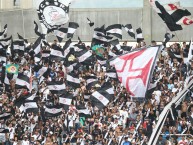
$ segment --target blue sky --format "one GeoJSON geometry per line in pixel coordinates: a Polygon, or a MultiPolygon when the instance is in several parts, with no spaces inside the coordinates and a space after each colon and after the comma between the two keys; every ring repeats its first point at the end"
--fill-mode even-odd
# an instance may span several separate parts
{"type": "MultiPolygon", "coordinates": [[[[75,0],[75,2],[73,2],[72,7],[73,8],[130,8],[134,7],[135,8],[139,7],[143,7],[143,0],[75,0]]],[[[185,7],[193,7],[193,0],[180,0],[182,6],[185,7]]],[[[178,0],[157,0],[163,3],[165,3],[175,1],[180,1],[178,0]]]]}

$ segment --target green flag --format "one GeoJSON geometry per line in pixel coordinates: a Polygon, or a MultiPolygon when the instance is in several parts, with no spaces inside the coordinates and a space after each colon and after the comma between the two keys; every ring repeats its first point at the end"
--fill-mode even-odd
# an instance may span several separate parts
{"type": "Polygon", "coordinates": [[[6,72],[9,73],[14,74],[18,74],[19,65],[17,64],[7,64],[6,67],[6,72]]]}

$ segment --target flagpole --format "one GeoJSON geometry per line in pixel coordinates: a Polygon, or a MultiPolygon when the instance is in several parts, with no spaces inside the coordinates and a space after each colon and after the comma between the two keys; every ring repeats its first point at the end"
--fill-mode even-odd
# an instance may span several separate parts
{"type": "Polygon", "coordinates": [[[30,94],[32,90],[32,77],[31,66],[30,67],[30,94]]]}
{"type": "Polygon", "coordinates": [[[193,88],[193,80],[191,80],[191,81],[186,88],[185,88],[175,97],[164,107],[164,109],[159,116],[159,119],[151,135],[149,140],[148,145],[156,145],[157,141],[158,141],[158,137],[160,136],[162,128],[163,128],[165,121],[172,105],[175,104],[175,106],[177,106],[179,101],[182,102],[180,101],[184,98],[185,94],[186,94],[190,91],[188,90],[193,88]]]}

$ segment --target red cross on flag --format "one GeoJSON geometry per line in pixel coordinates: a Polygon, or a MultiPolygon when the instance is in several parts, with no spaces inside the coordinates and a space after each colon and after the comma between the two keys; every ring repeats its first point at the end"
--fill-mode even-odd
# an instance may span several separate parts
{"type": "Polygon", "coordinates": [[[134,97],[145,97],[145,95],[148,85],[150,77],[153,71],[152,71],[154,67],[154,63],[156,59],[157,55],[159,51],[159,46],[155,46],[157,47],[152,47],[138,50],[134,51],[131,52],[118,57],[111,61],[110,64],[111,65],[115,67],[118,77],[120,81],[124,86],[133,98],[134,97]]]}

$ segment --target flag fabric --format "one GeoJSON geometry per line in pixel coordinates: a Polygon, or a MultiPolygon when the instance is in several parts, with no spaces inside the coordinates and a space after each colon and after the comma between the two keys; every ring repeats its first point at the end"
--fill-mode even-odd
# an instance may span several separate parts
{"type": "Polygon", "coordinates": [[[40,32],[39,30],[38,23],[37,25],[36,21],[34,21],[34,30],[35,34],[43,39],[45,39],[45,35],[40,32]]]}
{"type": "Polygon", "coordinates": [[[166,43],[170,41],[170,39],[172,39],[175,35],[170,33],[166,33],[165,36],[164,41],[163,39],[163,43],[166,47],[166,43]]]}
{"type": "Polygon", "coordinates": [[[12,43],[11,48],[12,54],[16,53],[20,54],[24,54],[25,49],[25,45],[23,40],[17,40],[13,42],[12,43]]]}
{"type": "Polygon", "coordinates": [[[51,70],[50,68],[40,65],[35,65],[34,70],[35,71],[38,78],[40,78],[42,76],[46,78],[47,78],[51,70]]]}
{"type": "Polygon", "coordinates": [[[41,61],[42,56],[41,53],[39,53],[35,55],[34,58],[35,64],[39,64],[37,63],[41,64],[42,59],[41,61]]]}
{"type": "Polygon", "coordinates": [[[102,27],[98,28],[98,27],[94,29],[94,32],[91,46],[99,45],[103,45],[107,46],[109,43],[109,41],[111,41],[113,37],[107,36],[106,37],[106,32],[104,24],[102,27]]]}
{"type": "Polygon", "coordinates": [[[52,2],[53,1],[42,0],[39,4],[37,8],[38,17],[42,28],[43,34],[46,34],[51,31],[49,30],[56,29],[62,25],[66,24],[69,20],[69,7],[71,0],[66,1],[62,1],[56,0],[52,2]]]}
{"type": "Polygon", "coordinates": [[[112,67],[108,69],[107,68],[105,75],[111,78],[116,79],[117,78],[117,74],[115,69],[116,68],[112,67]]]}
{"type": "Polygon", "coordinates": [[[79,36],[78,38],[78,44],[82,44],[82,42],[79,36]]]}
{"type": "Polygon", "coordinates": [[[98,82],[98,80],[96,76],[94,75],[88,75],[90,76],[85,76],[86,83],[87,85],[86,86],[89,91],[92,87],[96,87],[95,86],[98,82]]]}
{"type": "Polygon", "coordinates": [[[111,25],[106,28],[106,32],[108,35],[112,35],[120,39],[122,39],[122,25],[120,24],[113,24],[115,25],[111,25]]]}
{"type": "Polygon", "coordinates": [[[52,60],[54,60],[57,61],[55,60],[59,61],[63,61],[64,59],[64,53],[63,49],[56,45],[53,45],[53,46],[50,53],[50,59],[52,60]]]}
{"type": "Polygon", "coordinates": [[[7,23],[4,27],[4,29],[1,33],[0,31],[0,39],[6,38],[7,34],[7,23]]]}
{"type": "Polygon", "coordinates": [[[140,28],[136,29],[137,36],[136,34],[137,42],[139,43],[144,40],[142,33],[142,32],[141,28],[140,28]]]}
{"type": "Polygon", "coordinates": [[[19,40],[23,40],[25,45],[28,43],[27,39],[24,38],[18,33],[17,32],[19,40]]]}
{"type": "Polygon", "coordinates": [[[127,51],[127,52],[131,51],[132,47],[133,46],[121,46],[121,48],[123,51],[127,51]]]}
{"type": "Polygon", "coordinates": [[[154,64],[157,57],[158,51],[159,53],[159,47],[161,46],[154,46],[156,47],[151,47],[134,51],[131,52],[118,57],[111,61],[110,60],[110,65],[115,67],[115,69],[116,69],[119,81],[123,84],[132,97],[145,97],[145,94],[148,87],[149,82],[149,78],[150,78],[152,74],[152,70],[154,69],[154,64]]]}
{"type": "Polygon", "coordinates": [[[96,58],[98,62],[101,66],[103,66],[107,64],[107,59],[102,56],[96,55],[96,58]]]}
{"type": "Polygon", "coordinates": [[[186,26],[192,24],[193,24],[193,18],[188,10],[181,7],[179,2],[166,4],[165,5],[161,5],[158,1],[152,1],[152,5],[154,5],[154,9],[155,7],[158,14],[166,24],[168,28],[172,31],[182,30],[184,26],[186,26]]]}
{"type": "Polygon", "coordinates": [[[48,59],[50,56],[50,52],[52,51],[48,50],[42,50],[42,59],[48,59]]]}
{"type": "Polygon", "coordinates": [[[31,101],[35,100],[30,98],[35,98],[36,94],[27,93],[29,94],[25,95],[21,95],[17,98],[14,100],[14,105],[18,107],[19,107],[23,104],[24,104],[26,100],[31,100],[31,101]]]}
{"type": "Polygon", "coordinates": [[[61,105],[55,105],[53,106],[45,106],[45,117],[55,117],[60,116],[63,112],[62,111],[63,109],[61,105]]]}
{"type": "Polygon", "coordinates": [[[81,104],[76,107],[78,114],[79,112],[79,117],[84,117],[86,119],[90,117],[91,115],[91,113],[89,109],[84,106],[86,105],[83,104],[81,104]]]}
{"type": "Polygon", "coordinates": [[[68,30],[67,34],[67,38],[73,38],[73,36],[75,32],[79,26],[79,24],[75,22],[69,22],[68,30]]]}
{"type": "Polygon", "coordinates": [[[7,60],[6,49],[0,49],[0,62],[6,62],[7,60]]]}
{"type": "Polygon", "coordinates": [[[12,36],[11,36],[7,38],[0,39],[0,49],[4,48],[7,49],[9,45],[10,45],[12,40],[12,36]]]}
{"type": "Polygon", "coordinates": [[[16,78],[15,88],[18,89],[22,89],[22,88],[30,90],[30,77],[32,77],[28,75],[28,76],[21,73],[19,73],[17,79],[16,78]]]}
{"type": "Polygon", "coordinates": [[[26,100],[23,106],[24,106],[24,109],[26,113],[31,113],[29,112],[38,113],[39,109],[36,102],[34,101],[26,100]]]}
{"type": "Polygon", "coordinates": [[[115,47],[116,47],[117,50],[121,50],[121,45],[119,44],[119,40],[117,39],[110,41],[110,44],[115,47]]]}
{"type": "Polygon", "coordinates": [[[54,34],[57,38],[59,42],[63,42],[62,41],[67,34],[68,30],[69,29],[65,28],[61,27],[62,28],[59,28],[55,30],[54,29],[54,34]]]}
{"type": "Polygon", "coordinates": [[[6,72],[9,73],[14,74],[18,74],[19,65],[17,64],[7,64],[6,67],[6,72]]]}
{"type": "Polygon", "coordinates": [[[193,43],[191,39],[190,43],[188,55],[188,61],[187,59],[188,63],[191,59],[192,61],[193,56],[193,52],[192,54],[193,50],[193,43]]]}
{"type": "Polygon", "coordinates": [[[110,101],[114,98],[114,91],[111,84],[108,82],[106,82],[103,86],[94,92],[92,94],[90,97],[91,103],[99,109],[101,110],[102,109],[106,106],[107,106],[110,101]]]}
{"type": "Polygon", "coordinates": [[[50,81],[52,82],[47,82],[47,86],[49,90],[50,90],[52,94],[61,94],[65,92],[66,87],[64,83],[60,81],[50,81]]]}
{"type": "Polygon", "coordinates": [[[66,77],[67,82],[67,86],[70,86],[74,88],[79,88],[80,86],[80,80],[78,76],[79,75],[74,74],[76,73],[70,72],[72,73],[67,74],[67,79],[66,77]]]}
{"type": "Polygon", "coordinates": [[[92,22],[88,17],[87,19],[87,23],[88,23],[90,27],[94,26],[94,22],[92,22]]]}
{"type": "Polygon", "coordinates": [[[117,56],[117,54],[115,54],[115,50],[111,49],[108,54],[108,59],[111,59],[117,56]]]}
{"type": "Polygon", "coordinates": [[[131,24],[126,24],[128,25],[123,26],[126,31],[127,32],[129,36],[133,37],[135,40],[135,34],[131,24]]]}
{"type": "Polygon", "coordinates": [[[73,94],[69,93],[70,92],[67,92],[63,93],[63,94],[59,96],[59,103],[62,104],[63,108],[66,110],[68,110],[70,105],[71,105],[73,97],[73,94]]]}
{"type": "Polygon", "coordinates": [[[42,43],[42,39],[43,38],[39,37],[32,46],[33,50],[35,54],[39,54],[41,51],[42,43]]]}
{"type": "Polygon", "coordinates": [[[72,42],[71,39],[68,39],[63,47],[63,49],[64,51],[68,49],[70,46],[72,42]]]}
{"type": "Polygon", "coordinates": [[[11,117],[12,114],[7,112],[3,113],[1,113],[0,116],[0,120],[5,120],[11,117]]]}
{"type": "Polygon", "coordinates": [[[89,50],[83,50],[76,53],[77,60],[78,58],[79,63],[86,65],[88,65],[93,64],[94,60],[94,58],[91,51],[89,50]]]}
{"type": "Polygon", "coordinates": [[[189,91],[190,87],[191,89],[193,85],[193,81],[192,79],[186,88],[185,88],[175,97],[165,106],[163,110],[159,116],[159,119],[149,139],[148,144],[149,145],[156,145],[161,132],[164,125],[169,112],[174,104],[175,108],[177,107],[189,91]]]}

